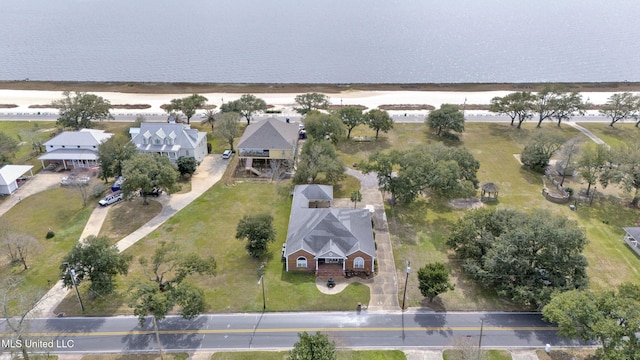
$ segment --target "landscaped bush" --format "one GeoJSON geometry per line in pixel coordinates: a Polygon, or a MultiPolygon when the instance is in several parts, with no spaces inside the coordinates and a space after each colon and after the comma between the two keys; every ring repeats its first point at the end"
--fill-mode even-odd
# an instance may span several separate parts
{"type": "Polygon", "coordinates": [[[46,239],[50,239],[54,237],[55,235],[55,233],[51,230],[49,230],[46,235],[46,239]]]}

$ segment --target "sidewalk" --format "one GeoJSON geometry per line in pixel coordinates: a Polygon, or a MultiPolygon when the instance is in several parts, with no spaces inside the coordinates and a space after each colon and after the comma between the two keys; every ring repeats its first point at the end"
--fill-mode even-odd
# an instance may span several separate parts
{"type": "MultiPolygon", "coordinates": [[[[215,154],[211,154],[205,158],[192,178],[192,187],[190,193],[163,196],[158,199],[163,204],[162,212],[138,229],[118,242],[116,245],[120,251],[123,251],[150,233],[201,195],[208,189],[220,180],[226,169],[228,163],[215,154]]],[[[57,316],[54,312],[56,308],[67,295],[69,291],[61,285],[63,280],[59,280],[43,297],[34,308],[31,313],[33,317],[42,317],[57,316]]],[[[90,235],[97,235],[101,228],[109,208],[105,207],[97,207],[93,212],[85,227],[79,241],[90,235]]]]}

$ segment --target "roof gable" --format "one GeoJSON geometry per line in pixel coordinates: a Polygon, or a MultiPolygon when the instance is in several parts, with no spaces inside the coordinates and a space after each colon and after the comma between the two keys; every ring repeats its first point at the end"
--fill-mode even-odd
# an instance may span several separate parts
{"type": "Polygon", "coordinates": [[[316,256],[345,257],[357,251],[361,251],[370,255],[375,256],[375,246],[371,226],[370,213],[365,209],[336,209],[326,208],[324,209],[293,209],[288,231],[286,253],[288,255],[302,249],[316,256]]]}
{"type": "Polygon", "coordinates": [[[200,132],[196,129],[191,129],[189,125],[172,123],[141,123],[139,128],[133,128],[129,131],[132,137],[132,142],[138,145],[143,145],[145,143],[144,139],[150,140],[150,138],[156,137],[164,142],[165,137],[166,138],[172,139],[173,145],[188,149],[195,149],[203,138],[206,136],[206,133],[200,132]]]}
{"type": "Polygon", "coordinates": [[[274,118],[268,118],[268,119],[255,123],[247,127],[238,144],[238,148],[265,149],[289,149],[294,145],[298,138],[298,127],[294,124],[289,124],[274,118]]]}

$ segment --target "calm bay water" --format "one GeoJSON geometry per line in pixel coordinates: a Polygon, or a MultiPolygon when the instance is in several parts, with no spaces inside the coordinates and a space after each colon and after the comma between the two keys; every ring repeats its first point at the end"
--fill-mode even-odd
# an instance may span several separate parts
{"type": "Polygon", "coordinates": [[[2,0],[0,16],[0,80],[148,81],[310,83],[417,83],[458,82],[640,81],[640,45],[640,27],[636,24],[640,3],[636,0],[587,1],[583,0],[385,0],[228,0],[2,0]]]}

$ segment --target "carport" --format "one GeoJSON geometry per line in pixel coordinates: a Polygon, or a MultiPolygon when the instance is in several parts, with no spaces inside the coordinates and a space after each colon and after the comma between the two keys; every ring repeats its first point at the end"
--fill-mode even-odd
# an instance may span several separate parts
{"type": "Polygon", "coordinates": [[[18,187],[18,179],[28,172],[33,176],[32,170],[33,166],[29,165],[6,165],[0,169],[0,194],[7,195],[13,193],[18,187]]]}

